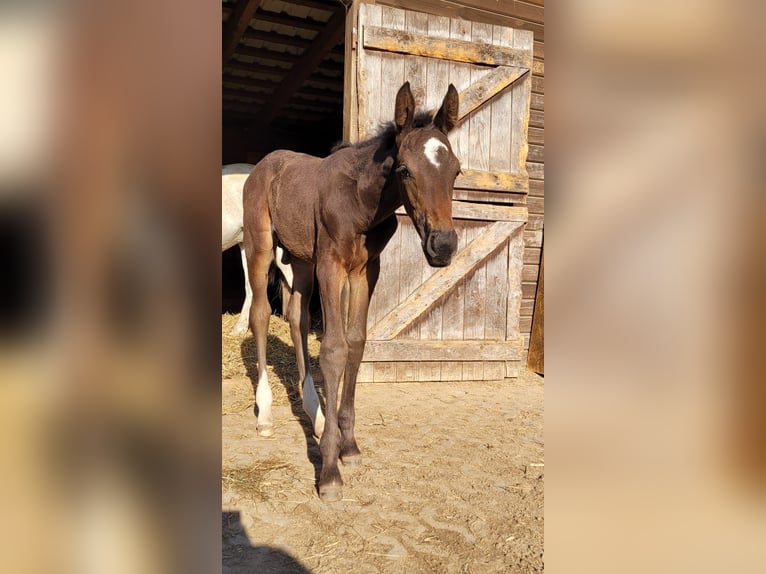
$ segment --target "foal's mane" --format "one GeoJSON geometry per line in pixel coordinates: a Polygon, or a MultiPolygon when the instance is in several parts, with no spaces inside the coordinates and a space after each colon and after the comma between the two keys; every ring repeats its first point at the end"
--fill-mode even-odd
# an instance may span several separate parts
{"type": "MultiPolygon", "coordinates": [[[[391,149],[395,147],[396,143],[397,128],[394,122],[380,123],[377,133],[369,138],[356,143],[352,143],[347,141],[341,141],[337,143],[331,148],[330,155],[342,149],[349,148],[361,148],[376,144],[381,149],[391,149]]],[[[433,123],[434,111],[422,111],[414,115],[412,128],[420,128],[427,127],[433,123]]]]}

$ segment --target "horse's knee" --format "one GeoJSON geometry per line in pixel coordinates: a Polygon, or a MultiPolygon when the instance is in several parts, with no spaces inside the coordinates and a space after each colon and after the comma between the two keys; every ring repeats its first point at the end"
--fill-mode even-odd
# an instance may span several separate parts
{"type": "Polygon", "coordinates": [[[325,339],[322,343],[320,350],[320,366],[324,372],[326,369],[337,370],[342,369],[345,364],[348,354],[348,345],[345,338],[335,338],[333,339],[325,339]]]}
{"type": "Polygon", "coordinates": [[[346,334],[346,340],[349,357],[360,355],[363,353],[366,340],[366,332],[362,329],[354,328],[350,328],[346,334]]]}

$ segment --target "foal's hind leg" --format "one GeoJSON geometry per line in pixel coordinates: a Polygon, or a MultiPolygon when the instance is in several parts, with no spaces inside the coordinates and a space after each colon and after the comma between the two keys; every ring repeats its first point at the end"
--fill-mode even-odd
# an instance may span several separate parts
{"type": "Polygon", "coordinates": [[[300,260],[292,260],[293,278],[292,293],[289,299],[289,306],[287,310],[287,317],[290,324],[291,334],[295,350],[300,380],[302,381],[302,399],[304,411],[308,414],[311,419],[315,436],[320,437],[324,429],[325,419],[319,401],[311,374],[307,342],[310,319],[309,304],[313,289],[314,277],[314,265],[300,260]]]}
{"type": "Polygon", "coordinates": [[[272,401],[272,392],[269,385],[266,367],[266,352],[268,329],[271,312],[267,292],[269,268],[273,259],[271,231],[251,231],[246,241],[250,283],[253,295],[253,299],[250,311],[250,326],[253,332],[256,344],[258,367],[258,376],[255,396],[258,412],[257,431],[262,436],[271,436],[273,432],[272,401]]]}

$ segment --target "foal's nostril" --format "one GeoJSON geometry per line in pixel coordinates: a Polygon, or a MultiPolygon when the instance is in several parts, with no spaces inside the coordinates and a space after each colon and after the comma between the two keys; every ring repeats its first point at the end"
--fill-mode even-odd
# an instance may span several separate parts
{"type": "Polygon", "coordinates": [[[431,257],[443,259],[451,257],[455,250],[457,245],[457,238],[455,230],[449,231],[440,231],[432,232],[429,236],[426,245],[428,253],[431,257]]]}

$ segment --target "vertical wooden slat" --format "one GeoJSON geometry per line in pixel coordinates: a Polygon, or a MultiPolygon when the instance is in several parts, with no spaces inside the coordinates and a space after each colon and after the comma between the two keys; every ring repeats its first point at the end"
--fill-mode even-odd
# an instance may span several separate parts
{"type": "MultiPolygon", "coordinates": [[[[359,114],[359,139],[364,139],[374,134],[380,115],[381,87],[381,68],[382,58],[380,52],[363,50],[361,39],[358,43],[359,57],[357,74],[358,78],[359,114]]],[[[364,34],[364,25],[382,26],[382,6],[368,4],[360,4],[360,33],[364,34]]]]}
{"type": "MultiPolygon", "coordinates": [[[[490,114],[490,137],[489,160],[493,171],[510,172],[512,167],[511,156],[513,137],[513,133],[511,121],[513,108],[512,85],[492,99],[490,114]]],[[[492,33],[493,45],[511,47],[513,42],[513,29],[501,26],[492,26],[492,33]]]]}
{"type": "Polygon", "coordinates": [[[540,374],[544,374],[544,252],[541,260],[539,278],[531,332],[527,365],[530,370],[540,374]]]}
{"type": "MultiPolygon", "coordinates": [[[[469,130],[468,121],[464,125],[458,126],[450,135],[450,140],[454,152],[462,164],[467,167],[470,141],[469,140],[469,130]]],[[[464,90],[470,85],[471,78],[469,65],[462,63],[450,62],[450,80],[455,86],[459,93],[464,90]]],[[[471,36],[471,23],[465,20],[452,18],[450,21],[450,37],[456,39],[469,40],[471,36]]]]}
{"type": "MultiPolygon", "coordinates": [[[[489,154],[490,142],[490,129],[491,105],[484,105],[477,110],[469,117],[470,137],[470,169],[485,170],[490,170],[490,158],[489,154]]],[[[471,26],[471,39],[476,42],[484,44],[492,44],[492,25],[473,22],[471,26]]],[[[475,82],[490,71],[487,67],[471,66],[471,83],[475,82]]]]}
{"type": "MultiPolygon", "coordinates": [[[[410,81],[411,87],[415,100],[422,106],[426,100],[427,80],[427,65],[428,59],[416,56],[409,56],[405,58],[405,72],[406,80],[410,81]]],[[[405,29],[410,32],[419,33],[428,33],[428,15],[420,12],[407,11],[405,18],[405,29]]]]}
{"type": "Polygon", "coordinates": [[[358,119],[359,111],[358,107],[357,74],[358,51],[353,42],[358,34],[359,18],[359,2],[353,2],[352,6],[347,11],[344,50],[344,106],[343,139],[347,141],[358,141],[358,119]]]}
{"type": "MultiPolygon", "coordinates": [[[[399,54],[381,52],[381,73],[379,86],[373,88],[380,92],[380,110],[378,118],[380,122],[393,121],[396,93],[404,82],[405,59],[399,54]]],[[[385,28],[393,30],[403,30],[405,25],[405,11],[396,9],[384,8],[381,15],[381,23],[385,28]]]]}
{"type": "Polygon", "coordinates": [[[486,288],[485,321],[484,338],[491,340],[502,340],[506,339],[508,293],[510,285],[508,275],[508,248],[507,241],[503,248],[488,260],[486,266],[486,288]]]}
{"type": "MultiPolygon", "coordinates": [[[[520,336],[519,327],[519,316],[522,297],[521,284],[521,274],[523,266],[524,250],[522,226],[513,233],[509,241],[508,252],[508,284],[513,287],[508,290],[507,317],[506,326],[506,340],[516,339],[520,336]]],[[[506,362],[506,377],[517,377],[518,368],[513,364],[506,362]]]]}
{"type": "MultiPolygon", "coordinates": [[[[512,152],[512,172],[527,174],[526,164],[528,152],[528,136],[529,114],[532,80],[532,74],[528,73],[513,85],[512,98],[513,102],[511,123],[514,136],[512,152]]],[[[525,30],[513,30],[513,47],[532,50],[533,44],[533,34],[525,30]]]]}

